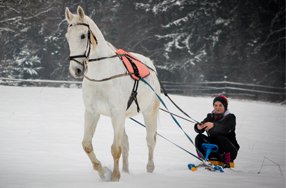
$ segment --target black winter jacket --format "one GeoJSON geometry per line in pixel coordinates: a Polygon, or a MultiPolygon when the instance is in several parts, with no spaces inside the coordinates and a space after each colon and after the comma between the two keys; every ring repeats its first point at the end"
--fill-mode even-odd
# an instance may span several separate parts
{"type": "MultiPolygon", "coordinates": [[[[233,144],[237,149],[237,151],[240,147],[238,143],[237,143],[235,130],[236,122],[236,118],[234,114],[229,113],[228,109],[220,120],[215,120],[212,113],[207,114],[207,116],[203,121],[202,123],[208,122],[212,122],[214,123],[214,127],[207,131],[207,133],[211,140],[216,138],[218,136],[223,135],[227,137],[233,144]]],[[[195,124],[194,128],[197,133],[202,133],[205,131],[204,129],[200,130],[197,128],[197,124],[195,124]]]]}

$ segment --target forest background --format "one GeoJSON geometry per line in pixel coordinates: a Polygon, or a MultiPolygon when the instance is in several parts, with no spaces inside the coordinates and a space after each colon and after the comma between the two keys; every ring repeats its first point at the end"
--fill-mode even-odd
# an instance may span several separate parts
{"type": "Polygon", "coordinates": [[[68,25],[63,14],[67,6],[75,14],[78,5],[82,6],[86,14],[92,18],[101,30],[107,41],[111,42],[115,47],[123,49],[127,51],[140,53],[152,59],[157,67],[160,79],[166,81],[195,83],[203,80],[212,81],[221,81],[226,75],[229,81],[247,83],[253,83],[281,87],[285,87],[285,0],[279,0],[155,0],[0,0],[0,77],[31,79],[74,80],[69,71],[69,50],[65,35],[68,25]]]}

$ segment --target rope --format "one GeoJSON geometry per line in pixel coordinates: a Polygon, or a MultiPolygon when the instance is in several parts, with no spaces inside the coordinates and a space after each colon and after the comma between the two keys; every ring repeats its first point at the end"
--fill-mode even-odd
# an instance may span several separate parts
{"type": "Polygon", "coordinates": [[[171,101],[174,106],[178,109],[185,115],[192,120],[196,122],[194,123],[200,123],[198,121],[191,117],[184,111],[171,99],[163,86],[163,85],[160,80],[158,76],[157,74],[157,76],[158,80],[163,91],[165,96],[171,101]]]}
{"type": "MultiPolygon", "coordinates": [[[[183,148],[170,140],[158,133],[157,134],[157,135],[171,143],[177,147],[181,149],[194,157],[201,161],[204,161],[202,160],[204,159],[200,158],[189,151],[183,148]]],[[[143,124],[132,118],[129,118],[132,120],[142,126],[146,128],[147,127],[143,124]]]]}
{"type": "MultiPolygon", "coordinates": [[[[198,121],[197,121],[191,117],[186,113],[175,103],[173,101],[168,95],[159,79],[157,74],[156,73],[159,82],[164,92],[164,94],[180,111],[193,121],[188,120],[172,113],[169,111],[167,107],[163,101],[154,90],[149,83],[139,76],[138,76],[141,81],[142,81],[150,87],[156,95],[163,105],[167,110],[168,111],[161,109],[162,110],[169,113],[174,121],[183,132],[185,135],[195,147],[197,152],[203,157],[204,156],[196,147],[193,141],[189,136],[184,130],[175,118],[174,116],[176,116],[186,120],[193,123],[198,123],[198,121]]],[[[122,73],[124,74],[120,74],[116,75],[106,78],[98,80],[92,79],[85,75],[84,76],[87,80],[95,82],[101,82],[110,80],[116,78],[130,75],[135,73],[122,73]]],[[[127,54],[118,54],[108,57],[103,57],[89,60],[90,62],[94,61],[98,61],[109,58],[119,57],[123,55],[125,55],[129,57],[130,58],[138,60],[140,62],[146,66],[146,67],[154,72],[155,72],[152,68],[148,66],[143,63],[139,60],[127,54]]],[[[160,135],[158,136],[160,136],[166,140],[167,140],[181,149],[182,149],[193,156],[202,161],[202,159],[174,143],[170,141],[164,137],[160,135]]],[[[139,124],[144,126],[145,127],[144,125],[131,118],[132,120],[137,122],[139,124]]],[[[80,56],[72,56],[74,57],[70,57],[70,59],[75,60],[72,58],[78,57],[80,56]]],[[[83,25],[85,24],[80,24],[83,25]]]]}
{"type": "MultiPolygon", "coordinates": [[[[173,113],[171,113],[172,115],[173,115],[180,118],[184,120],[192,123],[197,123],[193,121],[182,117],[173,113]]],[[[169,113],[171,112],[168,112],[168,111],[161,108],[159,108],[160,110],[165,112],[168,113],[169,113]]]]}
{"type": "MultiPolygon", "coordinates": [[[[187,121],[194,123],[198,123],[198,121],[197,121],[191,117],[180,108],[168,95],[159,79],[158,77],[158,79],[161,86],[164,92],[164,95],[184,114],[193,121],[188,120],[184,118],[170,112],[164,102],[161,98],[155,91],[149,83],[139,76],[139,79],[149,86],[153,91],[166,109],[168,111],[161,109],[162,110],[169,113],[175,122],[178,126],[183,132],[190,141],[195,147],[197,152],[203,157],[204,155],[198,150],[193,141],[189,136],[184,130],[174,116],[180,117],[181,118],[187,121]]],[[[85,75],[83,76],[88,80],[94,82],[102,82],[110,80],[116,78],[124,76],[128,76],[134,73],[122,73],[124,74],[120,74],[116,75],[106,78],[98,80],[92,79],[85,75]]],[[[169,140],[163,136],[157,133],[157,135],[158,135],[184,151],[203,162],[203,159],[202,159],[185,149],[180,146],[169,140]]],[[[133,59],[135,59],[133,57],[126,54],[118,54],[108,57],[103,57],[94,59],[90,59],[89,62],[96,61],[98,61],[109,58],[120,57],[121,55],[125,55],[133,59]]],[[[70,60],[74,60],[79,63],[82,64],[74,59],[74,58],[79,57],[83,57],[81,56],[74,56],[70,57],[70,60]]],[[[146,126],[132,118],[129,118],[144,127],[146,128],[146,126]]],[[[152,68],[148,66],[143,63],[146,66],[151,70],[155,72],[152,68]]],[[[157,77],[159,76],[156,73],[157,77]]],[[[138,59],[135,60],[137,60],[140,62],[138,59]]]]}
{"type": "MultiPolygon", "coordinates": [[[[173,115],[168,109],[164,102],[163,101],[154,90],[149,83],[139,76],[139,79],[149,86],[153,91],[164,106],[167,110],[167,111],[171,116],[175,122],[194,146],[195,147],[197,152],[203,157],[204,156],[196,147],[193,141],[183,129],[173,115]]],[[[146,67],[154,72],[155,72],[152,68],[143,63],[139,60],[138,59],[128,55],[129,54],[118,54],[108,57],[104,57],[93,59],[89,59],[89,62],[96,61],[98,61],[109,58],[119,57],[123,55],[127,56],[130,58],[138,60],[140,62],[146,66],[146,67]]],[[[133,73],[122,73],[124,74],[119,74],[111,77],[98,80],[92,79],[85,75],[84,76],[87,80],[95,82],[101,82],[110,80],[116,78],[120,77],[125,76],[131,75],[133,73]]],[[[168,95],[159,79],[157,74],[156,73],[159,82],[164,92],[164,94],[179,110],[189,118],[197,123],[199,122],[197,121],[191,117],[186,113],[178,106],[173,101],[168,95]]],[[[202,159],[174,143],[170,141],[164,137],[158,134],[158,135],[172,143],[181,149],[182,149],[193,156],[202,161],[202,159]]],[[[73,56],[68,59],[73,60],[80,64],[82,64],[80,62],[74,59],[74,58],[81,57],[89,57],[89,56],[90,48],[87,56],[83,55],[73,56]]],[[[89,25],[84,23],[79,23],[75,25],[82,25],[87,26],[90,31],[89,25]]],[[[144,125],[131,118],[129,118],[136,122],[145,127],[144,125]]],[[[91,32],[96,41],[97,44],[97,40],[95,37],[92,32],[91,32]]],[[[178,116],[178,115],[173,114],[176,116],[178,116]]],[[[195,122],[189,121],[193,123],[195,122]]],[[[182,117],[179,116],[181,119],[182,117]]],[[[69,25],[72,26],[74,25],[69,25]]]]}
{"type": "MultiPolygon", "coordinates": [[[[144,79],[140,77],[139,79],[149,86],[153,91],[156,95],[157,97],[166,109],[171,116],[172,118],[178,126],[183,132],[185,135],[194,146],[195,147],[197,152],[204,158],[204,156],[196,147],[193,141],[189,136],[184,130],[172,114],[168,109],[164,102],[161,98],[155,91],[149,83],[144,79]]],[[[194,156],[194,154],[191,155],[194,156]]]]}

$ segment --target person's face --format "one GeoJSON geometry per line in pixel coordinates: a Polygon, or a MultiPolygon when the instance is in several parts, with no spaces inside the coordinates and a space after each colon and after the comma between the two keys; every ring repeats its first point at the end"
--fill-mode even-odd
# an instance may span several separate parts
{"type": "Polygon", "coordinates": [[[214,104],[214,110],[216,114],[220,114],[224,113],[225,110],[223,105],[220,101],[216,101],[214,104]]]}

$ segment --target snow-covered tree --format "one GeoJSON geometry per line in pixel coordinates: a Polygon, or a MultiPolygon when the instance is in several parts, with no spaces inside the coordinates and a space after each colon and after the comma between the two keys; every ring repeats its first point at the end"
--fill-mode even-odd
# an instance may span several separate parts
{"type": "Polygon", "coordinates": [[[162,32],[156,34],[159,41],[163,41],[164,45],[164,56],[167,60],[160,67],[175,73],[177,79],[181,81],[194,80],[198,79],[199,75],[203,74],[207,80],[220,80],[227,76],[231,81],[252,82],[254,78],[260,83],[272,85],[273,84],[283,86],[285,81],[285,1],[267,0],[255,0],[251,1],[237,0],[228,1],[226,0],[148,0],[150,1],[137,2],[136,6],[148,12],[152,12],[156,18],[161,20],[162,32]],[[276,78],[272,81],[271,82],[271,78],[276,78]]]}
{"type": "Polygon", "coordinates": [[[38,76],[38,71],[43,67],[40,67],[41,61],[41,59],[36,55],[35,51],[28,49],[28,46],[24,46],[21,50],[17,55],[14,55],[15,66],[15,70],[18,72],[17,77],[24,78],[34,78],[38,76]]]}
{"type": "Polygon", "coordinates": [[[50,1],[40,0],[32,0],[28,1],[0,1],[0,76],[20,78],[73,79],[70,75],[68,69],[69,64],[67,59],[69,55],[68,47],[65,36],[67,25],[64,16],[65,7],[69,7],[75,14],[78,5],[82,6],[87,14],[94,20],[103,33],[106,39],[117,47],[130,51],[137,52],[149,57],[154,61],[159,73],[159,77],[163,80],[192,82],[198,80],[202,74],[206,80],[220,80],[227,76],[230,81],[251,82],[255,79],[261,84],[284,86],[285,80],[285,1],[277,0],[254,0],[250,1],[242,0],[119,0],[54,0],[50,1]]]}
{"type": "Polygon", "coordinates": [[[164,55],[167,63],[165,63],[160,67],[173,71],[180,70],[181,81],[191,81],[198,78],[201,75],[200,64],[209,60],[209,53],[213,48],[218,40],[218,35],[222,32],[218,26],[223,20],[221,19],[217,21],[215,17],[218,7],[220,1],[218,0],[209,1],[205,0],[162,0],[160,1],[150,1],[147,3],[137,3],[137,7],[153,12],[154,15],[161,18],[161,24],[163,31],[162,33],[156,35],[158,40],[164,41],[165,45],[164,55]]]}

